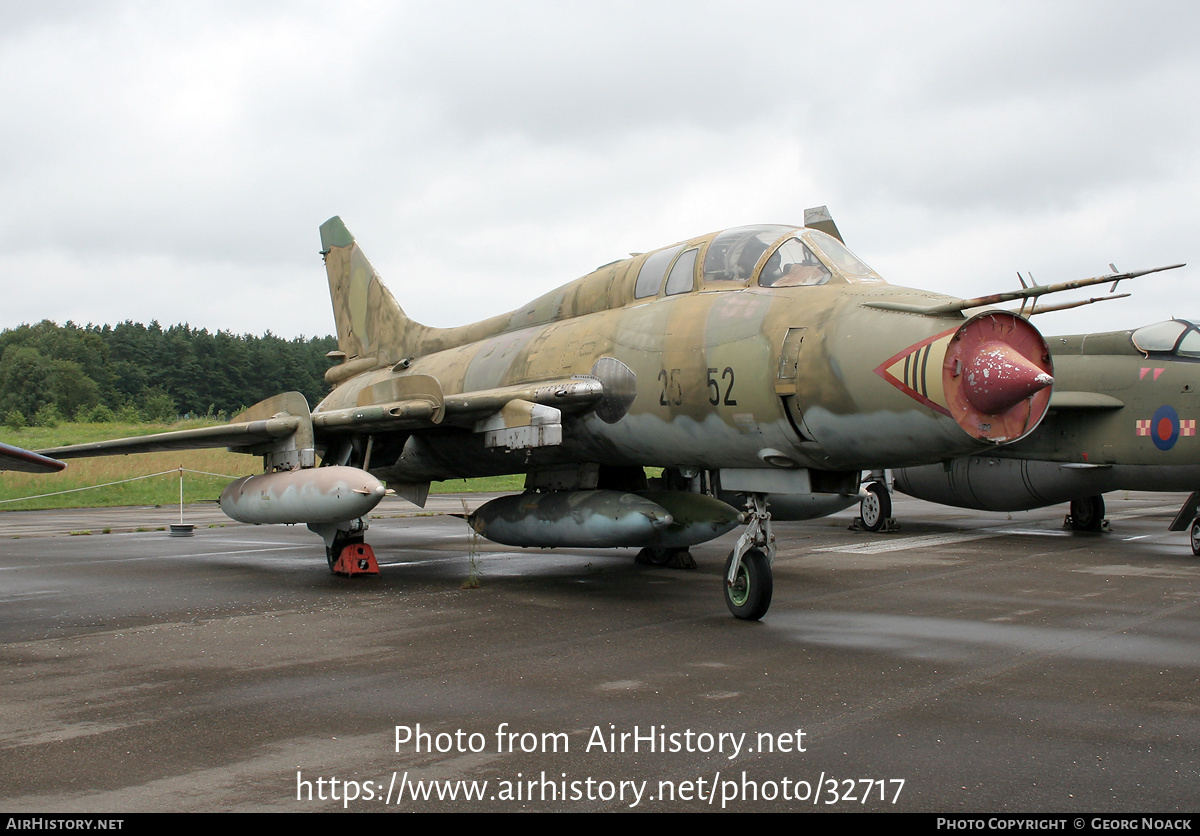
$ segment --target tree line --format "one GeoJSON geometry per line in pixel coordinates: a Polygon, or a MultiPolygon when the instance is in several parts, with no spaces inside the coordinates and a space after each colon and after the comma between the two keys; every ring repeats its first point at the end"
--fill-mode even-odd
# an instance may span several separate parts
{"type": "Polygon", "coordinates": [[[154,422],[172,421],[181,416],[204,416],[223,419],[269,396],[288,390],[301,391],[313,406],[329,390],[322,377],[329,363],[324,355],[338,346],[333,336],[286,340],[268,332],[262,336],[196,329],[184,324],[162,328],[156,320],[147,325],[127,321],[115,326],[45,322],[0,331],[0,416],[8,427],[51,424],[60,419],[93,422],[116,420],[154,422]]]}

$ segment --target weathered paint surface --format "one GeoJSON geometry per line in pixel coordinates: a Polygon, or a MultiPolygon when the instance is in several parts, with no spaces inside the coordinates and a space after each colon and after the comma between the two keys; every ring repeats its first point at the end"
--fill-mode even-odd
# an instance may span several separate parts
{"type": "MultiPolygon", "coordinates": [[[[672,549],[719,535],[737,523],[738,510],[698,492],[716,490],[787,496],[776,505],[791,518],[835,510],[855,500],[860,470],[925,464],[985,450],[1029,434],[1045,413],[1052,373],[1045,342],[1029,322],[1008,312],[963,315],[972,302],[888,284],[822,228],[837,230],[818,218],[813,228],[772,225],[724,230],[603,266],[507,314],[455,328],[431,328],[409,320],[338,217],[320,229],[339,342],[326,378],[334,389],[312,412],[298,393],[282,393],[253,406],[228,425],[59,448],[63,457],[218,445],[264,457],[267,474],[231,485],[222,502],[232,517],[253,522],[304,522],[321,532],[329,548],[361,535],[361,520],[381,487],[359,483],[365,475],[393,482],[398,494],[421,502],[432,480],[525,472],[531,493],[492,506],[475,519],[496,539],[518,545],[624,542],[672,549]],[[611,511],[612,494],[648,508],[611,511]],[[647,485],[647,466],[665,468],[661,484],[647,485]],[[336,487],[325,482],[345,466],[353,473],[336,487]],[[662,488],[661,504],[644,497],[662,488]]],[[[1173,440],[1191,428],[1149,416],[1173,440]]]]}
{"type": "Polygon", "coordinates": [[[305,524],[337,523],[355,519],[369,513],[385,495],[385,488],[377,478],[358,468],[339,466],[326,467],[268,473],[238,479],[224,489],[219,499],[222,510],[231,518],[242,522],[259,524],[274,523],[305,524]]]}
{"type": "Polygon", "coordinates": [[[1057,337],[1048,340],[1053,352],[1057,383],[1049,414],[1037,431],[1018,443],[995,452],[999,456],[1073,463],[1136,465],[1200,465],[1200,437],[1195,436],[1195,422],[1200,416],[1200,357],[1184,355],[1176,351],[1139,351],[1132,342],[1133,330],[1057,337]],[[1139,421],[1144,422],[1149,432],[1139,433],[1139,421]],[[1174,416],[1158,412],[1166,405],[1174,416]],[[1176,435],[1170,446],[1163,443],[1176,435]]]}
{"type": "Polygon", "coordinates": [[[1004,512],[1033,509],[1102,494],[1115,490],[1189,492],[1200,488],[1200,465],[1115,465],[1099,467],[1067,466],[1054,462],[977,456],[957,459],[947,469],[941,465],[899,469],[895,473],[896,490],[924,500],[952,506],[1004,512]]]}
{"type": "Polygon", "coordinates": [[[557,491],[500,497],[485,504],[468,517],[468,521],[476,532],[493,541],[508,545],[546,547],[570,546],[603,548],[647,545],[673,524],[672,515],[660,505],[635,494],[609,490],[587,490],[583,491],[557,491]]]}
{"type": "MultiPolygon", "coordinates": [[[[356,376],[331,368],[329,379],[342,382],[314,411],[318,448],[333,442],[320,428],[320,414],[364,405],[364,394],[391,379],[417,375],[437,381],[444,396],[469,399],[474,392],[591,374],[602,363],[619,364],[628,371],[632,403],[616,421],[602,420],[593,409],[565,415],[562,443],[521,453],[491,449],[449,410],[442,426],[408,427],[391,443],[377,444],[369,468],[380,476],[404,482],[585,464],[700,468],[801,467],[837,471],[935,461],[993,446],[1030,430],[1042,413],[1022,405],[1019,431],[992,438],[986,420],[966,429],[951,413],[940,378],[948,347],[965,319],[960,313],[938,316],[864,308],[869,301],[927,305],[946,301],[949,297],[888,285],[875,275],[847,276],[833,259],[826,261],[827,282],[812,286],[763,287],[757,279],[783,243],[795,238],[820,253],[830,238],[803,228],[775,227],[757,259],[742,258],[741,272],[705,273],[716,233],[682,242],[679,251],[698,250],[689,290],[668,296],[665,279],[655,294],[635,299],[635,282],[650,253],[605,266],[508,314],[459,328],[433,329],[409,320],[337,218],[321,228],[343,362],[356,376]],[[934,384],[910,391],[893,385],[876,369],[891,357],[902,366],[906,355],[917,353],[938,372],[934,384]]],[[[1042,365],[1035,391],[1050,382],[1044,355],[1027,361],[1042,365]]],[[[987,404],[1001,413],[1014,399],[1010,396],[987,404]]],[[[1022,343],[1014,353],[1045,355],[1022,343]]]]}
{"type": "Polygon", "coordinates": [[[638,494],[644,498],[661,506],[670,514],[672,521],[670,525],[656,533],[654,540],[643,545],[665,548],[684,548],[714,539],[732,530],[741,523],[741,513],[730,505],[716,498],[702,494],[682,491],[648,491],[638,494]]]}
{"type": "Polygon", "coordinates": [[[1195,431],[1200,414],[1200,356],[1188,353],[1181,344],[1189,333],[1200,344],[1200,330],[1181,320],[1177,334],[1157,348],[1138,349],[1133,337],[1149,328],[1049,338],[1057,380],[1048,415],[1034,433],[1019,442],[986,455],[956,460],[948,469],[940,465],[896,470],[896,488],[921,499],[958,506],[1001,511],[1030,509],[1119,490],[1167,490],[1192,491],[1200,488],[1200,440],[1195,431]]]}

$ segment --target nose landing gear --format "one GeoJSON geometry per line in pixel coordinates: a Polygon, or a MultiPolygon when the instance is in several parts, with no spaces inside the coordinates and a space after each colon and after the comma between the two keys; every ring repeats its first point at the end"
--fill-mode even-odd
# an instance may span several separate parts
{"type": "Polygon", "coordinates": [[[735,617],[745,620],[760,620],[769,609],[773,593],[773,578],[772,565],[775,553],[775,538],[771,531],[766,493],[750,493],[747,498],[747,527],[726,560],[724,596],[728,608],[735,617]]]}

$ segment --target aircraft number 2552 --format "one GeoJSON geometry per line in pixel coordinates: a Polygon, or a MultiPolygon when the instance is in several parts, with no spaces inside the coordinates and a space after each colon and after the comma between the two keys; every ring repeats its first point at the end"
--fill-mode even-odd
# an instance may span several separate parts
{"type": "MultiPolygon", "coordinates": [[[[720,375],[720,381],[726,381],[723,399],[721,393],[722,387],[716,376],[718,369],[713,367],[707,368],[707,387],[709,395],[708,399],[710,404],[715,405],[721,404],[736,407],[737,401],[732,397],[735,375],[733,368],[726,366],[720,375]]],[[[659,402],[661,406],[681,405],[683,401],[681,370],[676,368],[669,371],[661,369],[658,378],[662,385],[659,402]]]]}

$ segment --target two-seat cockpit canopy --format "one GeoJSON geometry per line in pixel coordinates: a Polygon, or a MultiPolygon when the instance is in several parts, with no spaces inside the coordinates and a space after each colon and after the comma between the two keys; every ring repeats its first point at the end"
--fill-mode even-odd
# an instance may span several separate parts
{"type": "Polygon", "coordinates": [[[1135,347],[1145,353],[1171,354],[1185,358],[1200,358],[1200,328],[1191,321],[1179,319],[1166,321],[1141,327],[1132,333],[1131,338],[1135,347]]]}
{"type": "Polygon", "coordinates": [[[653,252],[642,262],[634,289],[634,299],[640,299],[662,295],[671,296],[694,291],[734,290],[752,286],[777,288],[821,285],[829,283],[884,283],[883,279],[835,238],[818,230],[776,225],[736,227],[717,233],[700,242],[689,242],[653,252]]]}

